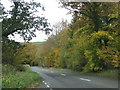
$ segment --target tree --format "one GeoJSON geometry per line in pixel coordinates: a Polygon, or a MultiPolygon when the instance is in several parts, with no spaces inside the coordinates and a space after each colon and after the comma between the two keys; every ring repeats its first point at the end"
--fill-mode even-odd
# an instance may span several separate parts
{"type": "Polygon", "coordinates": [[[64,0],[61,0],[61,2],[63,5],[63,7],[69,10],[70,10],[71,13],[73,13],[73,23],[74,23],[81,20],[85,15],[86,21],[88,18],[89,22],[88,23],[93,26],[93,30],[95,31],[99,31],[103,26],[108,25],[109,25],[114,21],[118,20],[118,18],[116,17],[112,17],[110,16],[114,14],[114,15],[118,14],[116,12],[118,11],[113,11],[113,7],[114,9],[118,8],[118,3],[108,3],[102,2],[104,3],[96,2],[64,2],[64,0]]]}
{"type": "Polygon", "coordinates": [[[12,40],[8,40],[7,38],[3,38],[1,39],[5,41],[3,42],[2,43],[2,63],[5,64],[9,64],[14,65],[20,63],[15,59],[17,54],[17,52],[16,54],[17,50],[18,50],[23,47],[23,46],[18,43],[17,43],[12,40]]]}
{"type": "Polygon", "coordinates": [[[40,9],[44,10],[44,7],[39,3],[37,3],[33,1],[28,3],[28,2],[21,1],[19,2],[11,2],[13,3],[12,10],[7,12],[4,11],[4,7],[1,5],[0,4],[1,9],[3,12],[1,19],[0,17],[2,24],[2,39],[3,37],[2,42],[3,43],[2,46],[3,48],[2,49],[3,57],[2,55],[3,63],[6,64],[16,64],[17,60],[18,61],[15,56],[18,55],[17,52],[18,51],[22,49],[22,47],[18,47],[22,45],[20,43],[16,43],[15,41],[7,39],[9,35],[20,34],[26,42],[27,41],[28,41],[32,39],[32,37],[33,37],[37,36],[33,33],[37,30],[42,30],[46,32],[46,34],[49,33],[50,29],[49,28],[49,24],[45,18],[45,17],[36,16],[35,13],[37,12],[37,8],[42,8],[40,9]],[[12,54],[14,55],[11,55],[12,54]]]}
{"type": "Polygon", "coordinates": [[[32,39],[32,37],[33,37],[37,36],[33,33],[37,30],[43,30],[47,33],[48,33],[50,29],[48,27],[49,24],[47,23],[47,19],[45,19],[45,17],[36,16],[35,13],[37,12],[37,8],[40,7],[44,10],[44,9],[41,5],[40,3],[33,2],[27,3],[29,2],[13,2],[14,5],[11,7],[13,7],[11,11],[7,12],[9,13],[7,14],[12,16],[10,18],[6,17],[8,18],[3,18],[2,22],[3,26],[2,24],[3,29],[2,34],[3,37],[6,37],[11,34],[14,35],[14,33],[16,33],[20,34],[23,38],[24,40],[28,41],[32,39]],[[42,29],[41,27],[42,25],[42,29]]]}
{"type": "Polygon", "coordinates": [[[17,55],[16,54],[16,59],[19,63],[24,64],[28,64],[32,66],[37,65],[38,65],[38,62],[36,56],[37,49],[35,45],[31,43],[22,43],[22,47],[23,46],[25,47],[18,49],[16,53],[17,55]]]}

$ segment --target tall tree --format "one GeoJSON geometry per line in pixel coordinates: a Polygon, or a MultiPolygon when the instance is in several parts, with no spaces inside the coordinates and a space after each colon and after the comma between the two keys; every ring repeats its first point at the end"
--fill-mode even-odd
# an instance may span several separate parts
{"type": "Polygon", "coordinates": [[[2,27],[3,27],[2,32],[2,36],[4,37],[8,37],[8,35],[12,34],[13,36],[15,32],[16,33],[20,34],[23,38],[24,40],[28,41],[32,39],[32,37],[33,37],[37,36],[33,33],[37,30],[42,30],[46,32],[47,33],[48,33],[50,29],[48,28],[49,24],[47,23],[47,19],[44,18],[46,17],[41,17],[34,14],[37,12],[37,8],[39,8],[39,7],[43,9],[41,10],[44,10],[44,6],[43,8],[40,3],[33,2],[27,3],[29,2],[13,2],[14,5],[11,7],[13,7],[11,11],[8,12],[8,15],[11,16],[10,18],[6,17],[8,18],[3,18],[2,23],[3,24],[2,27]]]}
{"type": "Polygon", "coordinates": [[[49,28],[49,24],[45,18],[46,17],[41,17],[36,15],[36,13],[39,7],[40,8],[43,10],[44,10],[44,7],[39,3],[33,2],[35,1],[29,2],[23,2],[25,1],[16,2],[12,1],[13,5],[11,6],[12,10],[5,12],[3,6],[1,3],[0,7],[3,12],[4,10],[4,12],[1,16],[3,17],[0,18],[2,23],[2,48],[3,46],[2,51],[2,59],[4,64],[13,64],[18,61],[16,61],[16,57],[15,57],[17,53],[16,52],[16,51],[21,50],[21,45],[12,40],[9,40],[8,37],[9,35],[20,34],[26,42],[27,41],[28,41],[32,39],[32,37],[33,37],[37,36],[33,33],[37,31],[35,30],[42,30],[46,32],[46,34],[49,33],[50,29],[49,28]]]}
{"type": "Polygon", "coordinates": [[[103,27],[105,25],[110,25],[111,23],[112,22],[118,20],[118,17],[112,17],[112,14],[114,14],[118,11],[114,11],[112,10],[116,8],[117,7],[118,9],[118,5],[117,1],[116,3],[110,3],[106,2],[108,3],[102,2],[104,3],[96,2],[64,2],[64,0],[61,0],[61,2],[65,8],[70,10],[70,11],[73,15],[73,23],[75,23],[77,21],[82,19],[84,15],[86,18],[86,20],[89,19],[89,22],[88,23],[93,26],[93,30],[96,31],[97,31],[103,27]]]}

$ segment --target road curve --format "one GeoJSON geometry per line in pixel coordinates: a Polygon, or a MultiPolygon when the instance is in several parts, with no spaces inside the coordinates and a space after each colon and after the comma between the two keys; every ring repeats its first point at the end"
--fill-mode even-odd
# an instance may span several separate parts
{"type": "Polygon", "coordinates": [[[67,72],[59,71],[54,70],[46,69],[39,67],[31,67],[32,71],[37,72],[44,80],[41,85],[40,85],[36,88],[118,88],[118,80],[111,79],[100,77],[91,76],[80,74],[71,73],[67,72]]]}

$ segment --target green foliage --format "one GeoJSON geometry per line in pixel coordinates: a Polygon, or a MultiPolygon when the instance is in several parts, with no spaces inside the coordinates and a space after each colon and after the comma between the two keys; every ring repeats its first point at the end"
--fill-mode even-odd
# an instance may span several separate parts
{"type": "MultiPolygon", "coordinates": [[[[39,11],[37,11],[37,8],[41,8],[43,11],[44,9],[43,5],[42,7],[40,3],[37,3],[33,1],[34,2],[28,2],[30,3],[21,1],[19,2],[11,2],[15,5],[12,6],[12,10],[7,12],[8,15],[12,17],[3,17],[2,24],[2,36],[5,37],[9,37],[7,36],[11,34],[14,35],[16,33],[21,35],[22,36],[24,40],[28,41],[32,39],[32,37],[36,37],[37,36],[33,33],[37,32],[35,31],[40,29],[46,32],[47,33],[49,33],[50,29],[48,28],[48,24],[46,19],[44,18],[46,17],[40,17],[34,14],[39,11]]],[[[4,16],[7,14],[2,15],[4,16]]]]}
{"type": "Polygon", "coordinates": [[[46,42],[31,42],[34,44],[44,44],[46,42]]]}
{"type": "Polygon", "coordinates": [[[78,29],[79,30],[75,30],[77,31],[74,33],[75,38],[76,37],[83,35],[87,35],[86,34],[88,35],[92,33],[93,31],[92,32],[92,27],[89,25],[87,25],[83,27],[78,29]]]}
{"type": "Polygon", "coordinates": [[[25,46],[24,47],[19,49],[17,52],[18,57],[17,55],[16,60],[20,61],[18,62],[24,64],[28,64],[32,66],[38,65],[38,62],[36,58],[36,50],[37,52],[36,48],[37,49],[35,45],[31,43],[22,43],[21,45],[25,46]],[[31,52],[31,50],[32,50],[32,51],[31,52]]]}
{"type": "Polygon", "coordinates": [[[97,50],[97,54],[98,54],[100,60],[103,61],[104,64],[102,65],[106,66],[103,68],[108,68],[112,69],[118,67],[119,67],[119,53],[116,49],[108,47],[104,47],[104,48],[100,50],[101,49],[97,50]]]}
{"type": "Polygon", "coordinates": [[[3,68],[2,83],[2,88],[32,88],[39,84],[42,80],[37,73],[31,71],[29,67],[25,66],[24,65],[25,71],[21,72],[15,70],[17,69],[13,66],[9,65],[4,65],[3,68]]]}
{"type": "Polygon", "coordinates": [[[5,64],[13,64],[11,65],[15,64],[14,65],[19,63],[17,59],[16,61],[17,54],[18,53],[16,53],[18,49],[22,48],[22,46],[18,43],[15,42],[11,40],[6,39],[8,38],[3,38],[2,47],[2,63],[5,64]]]}
{"type": "Polygon", "coordinates": [[[104,46],[109,46],[111,44],[109,44],[111,40],[112,42],[113,38],[108,32],[104,31],[99,31],[92,34],[92,43],[93,43],[95,47],[100,48],[102,48],[104,46]]]}
{"type": "Polygon", "coordinates": [[[118,27],[119,26],[118,19],[118,3],[89,2],[70,2],[66,3],[64,2],[63,4],[66,8],[71,7],[71,8],[74,12],[73,19],[72,23],[66,28],[64,29],[55,36],[51,37],[50,38],[46,43],[46,45],[41,52],[41,57],[44,58],[42,63],[45,63],[44,66],[48,66],[49,64],[44,62],[49,62],[49,58],[53,65],[51,65],[55,67],[66,68],[71,69],[75,71],[93,72],[97,72],[109,69],[114,69],[119,68],[120,60],[119,61],[120,54],[119,56],[120,51],[119,47],[120,45],[119,40],[120,42],[120,31],[118,27]],[[56,63],[58,64],[60,65],[56,65],[56,63]],[[45,50],[44,52],[42,51],[45,50]]]}

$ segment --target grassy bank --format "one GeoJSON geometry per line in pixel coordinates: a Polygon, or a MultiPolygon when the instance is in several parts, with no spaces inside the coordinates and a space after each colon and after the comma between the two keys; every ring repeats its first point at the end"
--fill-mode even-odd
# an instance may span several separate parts
{"type": "Polygon", "coordinates": [[[33,88],[38,85],[39,85],[42,80],[42,78],[40,78],[40,76],[36,73],[31,71],[31,70],[28,66],[24,66],[25,68],[25,70],[23,71],[17,71],[11,66],[3,66],[4,70],[3,68],[4,73],[3,71],[2,82],[2,88],[33,88]],[[13,70],[11,70],[12,67],[13,70]]]}
{"type": "Polygon", "coordinates": [[[107,78],[118,79],[118,70],[116,69],[112,70],[109,70],[97,72],[84,72],[86,73],[82,72],[81,74],[83,74],[95,76],[106,77],[107,78]]]}
{"type": "Polygon", "coordinates": [[[0,64],[0,90],[2,89],[2,64],[0,64]]]}
{"type": "Polygon", "coordinates": [[[117,69],[111,70],[102,71],[98,72],[82,72],[74,71],[70,69],[66,69],[58,68],[52,68],[54,67],[50,68],[49,69],[61,71],[68,72],[76,73],[88,75],[96,76],[109,78],[116,79],[118,79],[118,70],[117,69]]]}

